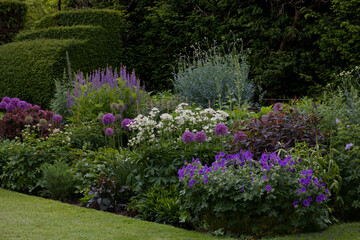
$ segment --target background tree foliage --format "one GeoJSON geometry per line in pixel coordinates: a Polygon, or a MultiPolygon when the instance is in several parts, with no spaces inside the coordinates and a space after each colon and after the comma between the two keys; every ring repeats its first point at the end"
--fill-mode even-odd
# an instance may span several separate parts
{"type": "Polygon", "coordinates": [[[360,64],[360,1],[356,0],[343,1],[339,0],[183,0],[74,0],[42,0],[37,2],[42,2],[49,9],[58,11],[57,5],[61,2],[63,10],[69,9],[96,8],[108,8],[125,11],[128,20],[131,27],[125,45],[124,64],[136,71],[139,76],[146,84],[148,90],[161,90],[171,88],[171,79],[178,54],[185,52],[185,48],[200,42],[205,49],[210,46],[203,40],[206,38],[220,42],[224,39],[231,42],[235,38],[241,38],[243,43],[240,47],[250,49],[251,53],[249,61],[251,66],[250,77],[265,90],[267,97],[290,97],[314,94],[331,81],[333,74],[360,64]]]}

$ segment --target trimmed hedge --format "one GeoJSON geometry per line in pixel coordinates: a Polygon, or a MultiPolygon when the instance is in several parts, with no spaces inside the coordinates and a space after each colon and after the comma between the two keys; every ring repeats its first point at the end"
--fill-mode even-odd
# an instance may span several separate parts
{"type": "Polygon", "coordinates": [[[96,38],[100,39],[100,33],[102,30],[105,35],[105,29],[99,26],[85,25],[78,25],[80,26],[64,27],[51,27],[44,29],[25,31],[22,32],[17,35],[14,41],[34,40],[37,39],[80,39],[96,39],[96,38]]]}
{"type": "Polygon", "coordinates": [[[76,52],[78,47],[85,44],[85,41],[71,39],[67,40],[60,40],[48,39],[50,40],[39,39],[39,40],[15,42],[4,45],[0,47],[0,99],[4,96],[17,97],[28,102],[48,107],[50,99],[54,96],[54,83],[53,79],[59,78],[64,70],[66,51],[69,51],[69,54],[76,52]]]}
{"type": "Polygon", "coordinates": [[[126,37],[127,25],[122,13],[118,11],[106,10],[84,10],[78,11],[60,12],[50,16],[45,17],[39,24],[35,30],[28,31],[20,33],[17,37],[15,43],[4,45],[0,47],[0,97],[7,95],[11,97],[17,97],[29,102],[40,105],[44,108],[48,107],[51,99],[53,97],[55,85],[53,80],[62,78],[66,64],[66,51],[68,51],[73,71],[80,71],[87,73],[99,68],[105,68],[106,66],[119,67],[122,62],[122,57],[124,52],[123,41],[126,37]],[[26,86],[25,90],[22,86],[26,86]]]}
{"type": "Polygon", "coordinates": [[[16,33],[17,33],[24,27],[25,19],[27,11],[27,6],[25,3],[16,1],[10,1],[4,0],[6,1],[0,1],[0,45],[6,43],[11,42],[16,33]]]}

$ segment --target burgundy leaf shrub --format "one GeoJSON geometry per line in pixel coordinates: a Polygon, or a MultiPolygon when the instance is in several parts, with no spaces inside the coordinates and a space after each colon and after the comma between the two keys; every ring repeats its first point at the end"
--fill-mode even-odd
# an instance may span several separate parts
{"type": "Polygon", "coordinates": [[[247,136],[242,136],[242,141],[238,141],[232,140],[230,143],[232,151],[237,152],[241,149],[245,149],[254,153],[255,157],[261,157],[262,152],[273,152],[282,147],[286,149],[294,147],[296,142],[306,142],[311,147],[326,140],[326,133],[324,133],[319,130],[318,123],[321,119],[314,114],[307,115],[299,113],[298,109],[291,107],[286,107],[282,108],[279,108],[277,112],[270,112],[259,119],[255,118],[251,118],[249,122],[236,123],[234,128],[230,131],[237,135],[240,131],[247,136]]]}
{"type": "MultiPolygon", "coordinates": [[[[15,137],[21,137],[21,132],[25,127],[27,125],[33,126],[37,126],[39,136],[46,137],[55,127],[59,127],[62,119],[60,115],[55,115],[55,120],[53,112],[47,111],[42,110],[39,106],[35,105],[28,104],[25,108],[23,104],[13,105],[14,106],[10,111],[6,111],[5,115],[0,119],[0,138],[5,139],[15,139],[15,137]]],[[[12,103],[9,101],[8,105],[12,103]]]]}

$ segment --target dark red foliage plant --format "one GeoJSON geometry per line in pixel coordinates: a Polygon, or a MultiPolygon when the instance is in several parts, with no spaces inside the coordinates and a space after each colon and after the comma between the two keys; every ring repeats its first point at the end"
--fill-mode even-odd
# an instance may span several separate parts
{"type": "Polygon", "coordinates": [[[251,118],[250,121],[244,122],[236,123],[231,131],[235,134],[239,135],[239,132],[247,136],[241,138],[235,137],[234,140],[230,141],[231,150],[237,152],[242,149],[252,152],[255,156],[255,158],[260,157],[263,152],[273,152],[281,147],[287,149],[295,146],[295,142],[306,142],[310,148],[317,144],[321,144],[326,138],[327,133],[324,133],[319,130],[318,123],[321,119],[314,113],[307,115],[301,113],[294,107],[286,107],[276,112],[271,111],[266,115],[262,116],[261,119],[251,118]]]}
{"type": "Polygon", "coordinates": [[[0,138],[5,139],[14,139],[17,137],[21,138],[21,132],[25,127],[26,125],[30,125],[31,127],[35,126],[38,131],[39,137],[46,137],[52,130],[52,129],[56,127],[53,120],[53,112],[41,110],[41,108],[35,105],[27,108],[28,109],[16,108],[11,111],[7,111],[5,115],[0,119],[0,138]]]}

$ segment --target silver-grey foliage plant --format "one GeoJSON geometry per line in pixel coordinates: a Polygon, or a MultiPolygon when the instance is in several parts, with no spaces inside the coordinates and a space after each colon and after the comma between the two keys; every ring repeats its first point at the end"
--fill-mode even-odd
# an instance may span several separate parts
{"type": "Polygon", "coordinates": [[[211,107],[219,108],[228,107],[232,108],[234,105],[239,106],[253,96],[254,92],[254,86],[253,81],[248,78],[249,70],[249,65],[247,62],[248,51],[237,51],[235,41],[230,50],[225,51],[224,47],[215,44],[208,50],[201,50],[199,46],[193,48],[193,53],[191,57],[182,55],[178,60],[177,73],[173,73],[173,81],[176,92],[191,103],[204,107],[208,107],[210,102],[211,107]]]}

